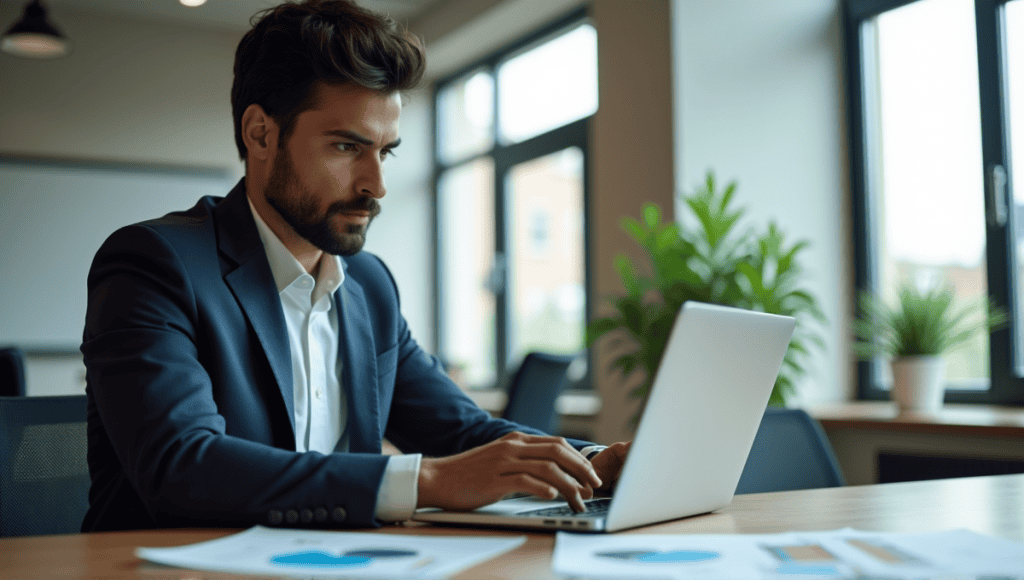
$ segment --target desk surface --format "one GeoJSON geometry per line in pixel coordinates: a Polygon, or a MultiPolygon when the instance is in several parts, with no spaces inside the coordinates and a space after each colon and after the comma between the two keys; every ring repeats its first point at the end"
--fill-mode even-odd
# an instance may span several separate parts
{"type": "MultiPolygon", "coordinates": [[[[963,528],[1024,542],[1024,475],[1008,475],[736,496],[731,506],[717,512],[621,533],[768,533],[825,530],[850,527],[871,531],[922,532],[963,528]]],[[[145,578],[155,580],[170,579],[191,580],[239,577],[227,575],[178,571],[154,567],[135,558],[132,553],[136,546],[174,546],[212,539],[240,530],[200,530],[122,532],[0,539],[0,578],[12,580],[51,577],[119,579],[145,578]]],[[[553,579],[550,562],[554,541],[553,533],[527,534],[527,542],[515,551],[465,571],[458,578],[491,579],[553,579]]],[[[493,535],[507,532],[447,528],[416,524],[384,527],[379,533],[411,533],[435,535],[493,535]]]]}

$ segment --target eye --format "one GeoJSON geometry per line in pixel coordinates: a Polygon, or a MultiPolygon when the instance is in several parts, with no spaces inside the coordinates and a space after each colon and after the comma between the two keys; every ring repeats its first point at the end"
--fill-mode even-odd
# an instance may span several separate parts
{"type": "Polygon", "coordinates": [[[381,159],[384,160],[389,157],[396,157],[396,154],[393,149],[383,149],[380,154],[381,159]]]}
{"type": "Polygon", "coordinates": [[[334,145],[340,152],[350,153],[358,151],[358,144],[353,142],[341,142],[334,145]]]}

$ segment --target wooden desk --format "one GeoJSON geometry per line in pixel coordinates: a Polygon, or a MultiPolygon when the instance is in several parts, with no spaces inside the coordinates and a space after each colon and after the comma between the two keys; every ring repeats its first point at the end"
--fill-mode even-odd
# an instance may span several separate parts
{"type": "MultiPolygon", "coordinates": [[[[631,534],[656,533],[765,533],[828,530],[847,526],[870,531],[923,532],[963,528],[1024,542],[1024,474],[747,495],[736,496],[731,506],[718,512],[625,532],[631,534]]],[[[136,546],[174,546],[217,538],[239,530],[164,530],[0,539],[0,579],[9,580],[58,577],[113,580],[142,578],[158,580],[192,580],[239,577],[220,574],[171,570],[150,565],[135,558],[132,553],[136,546]]],[[[490,579],[556,579],[550,568],[554,534],[534,533],[519,549],[466,571],[457,578],[490,579]]],[[[385,527],[379,533],[410,533],[434,535],[495,535],[509,532],[445,528],[418,524],[385,527]]]]}

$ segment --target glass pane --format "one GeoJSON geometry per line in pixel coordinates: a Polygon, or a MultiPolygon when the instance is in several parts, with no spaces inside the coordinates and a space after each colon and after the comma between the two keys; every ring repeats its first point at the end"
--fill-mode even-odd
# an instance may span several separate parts
{"type": "Polygon", "coordinates": [[[488,282],[495,254],[494,199],[494,167],[491,158],[482,158],[445,172],[439,180],[438,191],[440,253],[441,260],[440,311],[442,333],[440,349],[453,379],[462,387],[493,387],[496,381],[495,340],[496,306],[494,295],[489,289],[488,282]]]}
{"type": "Polygon", "coordinates": [[[580,149],[573,147],[512,167],[507,182],[509,221],[509,361],[519,361],[528,351],[537,350],[560,354],[576,354],[584,348],[585,296],[583,220],[583,156],[580,149]]]}
{"type": "MultiPolygon", "coordinates": [[[[973,0],[921,0],[875,18],[878,80],[877,102],[872,103],[878,129],[871,153],[874,224],[877,228],[876,265],[880,291],[891,304],[899,284],[913,284],[923,288],[936,284],[951,284],[961,305],[986,295],[985,226],[977,61],[973,0]]],[[[947,379],[951,388],[989,388],[988,334],[981,333],[972,343],[947,353],[947,379]]],[[[888,365],[875,365],[886,373],[888,365]]]]}
{"type": "Polygon", "coordinates": [[[493,144],[493,129],[494,85],[492,75],[484,71],[478,71],[459,81],[454,82],[439,93],[437,107],[437,129],[439,158],[445,163],[452,163],[489,150],[493,144]]]}
{"type": "Polygon", "coordinates": [[[582,25],[569,32],[510,59],[498,68],[499,106],[499,136],[503,143],[519,142],[592,114],[597,110],[598,101],[597,86],[597,46],[595,29],[589,25],[582,25]]]}
{"type": "MultiPolygon", "coordinates": [[[[1004,69],[1007,74],[1007,93],[1006,97],[1010,154],[1009,185],[1013,194],[1013,218],[1010,223],[1014,228],[1013,235],[1017,273],[1015,290],[1018,313],[1024,304],[1024,37],[1024,1],[1016,0],[1006,4],[1004,14],[1006,60],[1004,69]]],[[[1024,373],[1024,318],[1018,315],[1014,321],[1017,351],[1016,361],[1018,375],[1024,373]]]]}

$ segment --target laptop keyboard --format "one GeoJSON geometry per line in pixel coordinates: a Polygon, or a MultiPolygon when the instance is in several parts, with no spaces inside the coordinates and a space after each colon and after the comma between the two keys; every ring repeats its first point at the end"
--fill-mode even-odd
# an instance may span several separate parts
{"type": "Polygon", "coordinates": [[[602,498],[584,502],[587,508],[586,512],[576,512],[568,505],[549,508],[543,508],[535,510],[520,512],[520,515],[541,516],[588,518],[603,517],[607,514],[611,502],[611,498],[602,498]]]}

